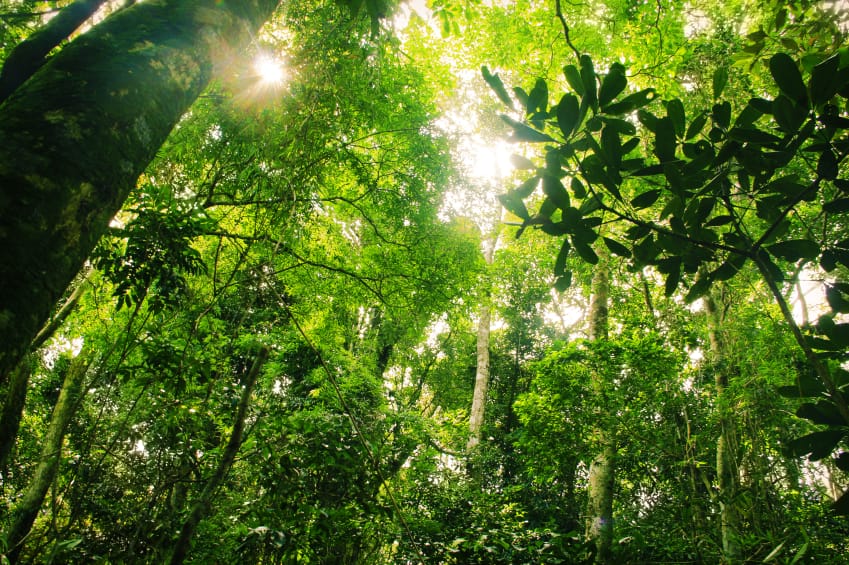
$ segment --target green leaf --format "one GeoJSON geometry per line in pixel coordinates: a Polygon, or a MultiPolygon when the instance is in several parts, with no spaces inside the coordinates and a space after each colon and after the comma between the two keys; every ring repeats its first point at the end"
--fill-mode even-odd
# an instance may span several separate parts
{"type": "Polygon", "coordinates": [[[709,277],[700,277],[692,286],[685,297],[685,302],[689,304],[693,302],[697,299],[705,295],[710,288],[712,282],[709,277]]]}
{"type": "Polygon", "coordinates": [[[525,181],[518,187],[511,192],[523,199],[526,198],[532,194],[535,190],[538,185],[539,181],[539,176],[535,175],[525,181]]]}
{"type": "Polygon", "coordinates": [[[806,88],[800,71],[796,63],[790,56],[785,53],[778,53],[770,58],[769,65],[770,71],[779,89],[791,99],[798,102],[806,103],[807,99],[806,88]]]}
{"type": "Polygon", "coordinates": [[[817,167],[817,174],[825,180],[835,180],[839,172],[839,163],[836,156],[832,150],[828,149],[821,154],[817,167]]]}
{"type": "Polygon", "coordinates": [[[797,408],[796,417],[807,419],[816,424],[832,426],[842,426],[846,425],[846,421],[841,416],[838,409],[832,402],[825,400],[821,400],[816,403],[807,402],[802,404],[797,408]]]}
{"type": "Polygon", "coordinates": [[[598,110],[598,104],[596,76],[592,60],[588,55],[581,55],[580,60],[581,69],[580,74],[584,89],[583,101],[586,105],[594,110],[598,110]]]}
{"type": "Polygon", "coordinates": [[[836,54],[818,64],[813,68],[809,84],[811,97],[814,107],[819,106],[829,101],[835,96],[842,85],[838,71],[840,59],[840,54],[836,54]]]}
{"type": "Polygon", "coordinates": [[[712,117],[715,124],[719,127],[725,129],[730,125],[731,115],[731,106],[729,102],[725,101],[714,105],[712,109],[712,117]]]}
{"type": "Polygon", "coordinates": [[[511,163],[515,169],[524,170],[535,169],[536,167],[534,163],[529,159],[523,156],[517,154],[513,154],[510,158],[511,163]]]}
{"type": "Polygon", "coordinates": [[[732,277],[736,275],[746,262],[746,257],[743,255],[734,255],[711,273],[710,278],[715,281],[723,281],[731,279],[732,277]]]}
{"type": "Polygon", "coordinates": [[[597,255],[590,245],[575,241],[573,237],[573,244],[577,253],[585,262],[589,264],[594,265],[598,263],[599,259],[597,255]]]}
{"type": "Polygon", "coordinates": [[[830,213],[843,213],[849,211],[849,198],[839,198],[825,203],[823,206],[823,211],[830,213]]]}
{"type": "Polygon", "coordinates": [[[546,81],[539,77],[529,95],[526,105],[527,113],[530,114],[537,111],[546,112],[548,105],[548,89],[546,81]]]}
{"type": "Polygon", "coordinates": [[[492,74],[486,65],[481,67],[481,71],[484,79],[500,100],[504,104],[512,109],[514,108],[513,102],[506,90],[503,83],[498,75],[499,74],[492,74]]]}
{"type": "Polygon", "coordinates": [[[841,516],[845,516],[849,515],[849,490],[847,490],[832,504],[832,509],[836,515],[841,516]]]}
{"type": "Polygon", "coordinates": [[[612,101],[624,90],[627,85],[627,80],[625,74],[625,67],[621,64],[616,62],[611,65],[610,70],[604,78],[601,85],[598,96],[598,103],[603,108],[612,101]]]}
{"type": "Polygon", "coordinates": [[[580,72],[575,65],[570,64],[564,67],[563,71],[567,82],[577,95],[583,98],[585,91],[580,72]]]}
{"type": "Polygon", "coordinates": [[[622,244],[612,239],[606,237],[602,237],[604,242],[609,251],[615,255],[626,258],[630,258],[631,254],[630,250],[622,244]]]}
{"type": "Polygon", "coordinates": [[[632,199],[630,203],[635,209],[643,209],[651,206],[657,201],[662,192],[660,189],[652,189],[641,194],[632,199]]]}
{"type": "Polygon", "coordinates": [[[604,113],[610,115],[622,115],[629,114],[635,110],[642,108],[655,99],[657,95],[655,89],[649,88],[629,95],[618,102],[615,102],[601,108],[604,113]]]}
{"type": "Polygon", "coordinates": [[[668,116],[663,118],[658,119],[655,138],[655,154],[661,162],[671,161],[675,160],[676,141],[674,124],[668,116]]]}
{"type": "Polygon", "coordinates": [[[555,140],[546,134],[513,119],[506,115],[502,114],[500,118],[513,128],[512,141],[537,143],[546,142],[555,142],[555,140]]]}
{"type": "Polygon", "coordinates": [[[561,277],[568,273],[566,269],[567,260],[571,249],[571,244],[565,237],[564,239],[559,252],[555,260],[554,271],[555,276],[561,277]]]}
{"type": "Polygon", "coordinates": [[[849,312],[849,300],[846,299],[840,290],[837,285],[825,284],[825,290],[826,298],[829,305],[833,312],[838,313],[845,313],[849,312]]]}
{"type": "Polygon", "coordinates": [[[803,124],[808,114],[808,110],[804,106],[794,103],[790,98],[781,93],[772,103],[772,112],[779,126],[784,132],[791,133],[795,133],[803,124]]]}
{"type": "Polygon", "coordinates": [[[820,252],[820,248],[819,244],[811,240],[799,239],[788,240],[771,245],[767,247],[768,251],[773,255],[791,262],[797,261],[801,259],[806,259],[811,260],[816,259],[820,252]]]}
{"type": "Polygon", "coordinates": [[[574,94],[568,93],[561,98],[556,110],[556,114],[558,125],[563,134],[564,138],[568,138],[573,132],[578,125],[580,117],[579,102],[577,97],[574,94]]]}
{"type": "Polygon", "coordinates": [[[721,95],[728,81],[728,72],[726,67],[718,67],[713,74],[712,87],[713,96],[714,100],[718,99],[721,95]]]}
{"type": "Polygon", "coordinates": [[[504,208],[518,217],[526,221],[530,219],[530,216],[522,199],[518,197],[515,193],[508,193],[497,196],[504,208]]]}
{"type": "Polygon", "coordinates": [[[685,137],[686,140],[689,140],[696,136],[700,134],[706,123],[708,118],[707,114],[703,112],[694,118],[687,130],[685,137]]]}
{"type": "Polygon", "coordinates": [[[781,138],[767,132],[764,132],[755,128],[748,128],[734,127],[729,132],[729,137],[735,140],[756,145],[760,145],[777,144],[781,142],[781,138]]]}
{"type": "Polygon", "coordinates": [[[796,439],[790,442],[791,451],[798,456],[803,456],[809,454],[809,460],[814,461],[820,460],[826,457],[835,449],[846,433],[844,430],[826,430],[811,433],[796,439]]]}
{"type": "Polygon", "coordinates": [[[683,138],[685,134],[686,120],[685,110],[682,101],[676,98],[665,102],[667,115],[671,120],[677,137],[679,138],[683,138]]]}
{"type": "Polygon", "coordinates": [[[572,271],[565,271],[564,274],[556,279],[554,285],[555,289],[559,292],[565,292],[571,286],[572,278],[572,271]]]}
{"type": "Polygon", "coordinates": [[[543,186],[543,191],[556,206],[562,210],[567,210],[570,206],[570,199],[568,194],[560,179],[548,174],[543,177],[542,188],[543,186]]]}
{"type": "Polygon", "coordinates": [[[678,266],[674,269],[670,270],[665,280],[664,289],[664,293],[666,297],[671,297],[677,289],[680,283],[681,273],[680,269],[681,261],[678,259],[678,266]]]}
{"type": "Polygon", "coordinates": [[[575,197],[581,199],[585,197],[587,193],[586,189],[581,181],[577,177],[573,177],[570,183],[572,191],[575,197]]]}

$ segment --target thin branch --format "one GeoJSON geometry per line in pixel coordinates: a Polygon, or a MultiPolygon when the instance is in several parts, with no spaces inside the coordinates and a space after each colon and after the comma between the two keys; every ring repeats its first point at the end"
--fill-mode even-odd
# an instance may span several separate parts
{"type": "Polygon", "coordinates": [[[570,37],[570,30],[562,11],[561,6],[560,0],[555,0],[556,14],[562,25],[564,32],[565,39],[568,45],[574,53],[577,60],[580,60],[580,52],[573,43],[570,37]]]}

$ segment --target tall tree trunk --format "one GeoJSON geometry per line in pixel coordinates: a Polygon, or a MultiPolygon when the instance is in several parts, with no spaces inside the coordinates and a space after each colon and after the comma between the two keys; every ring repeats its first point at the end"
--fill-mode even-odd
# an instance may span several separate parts
{"type": "MultiPolygon", "coordinates": [[[[596,551],[595,563],[610,563],[613,534],[613,495],[615,479],[615,468],[616,450],[614,433],[610,428],[611,415],[603,412],[606,410],[604,399],[608,393],[607,388],[612,385],[600,374],[594,372],[591,384],[593,395],[596,399],[598,412],[597,423],[593,433],[598,451],[590,464],[588,483],[588,499],[586,533],[587,539],[593,543],[596,551]]],[[[594,341],[608,340],[609,278],[609,255],[600,246],[599,251],[600,262],[596,265],[592,283],[590,311],[590,339],[594,341]]]]}
{"type": "Polygon", "coordinates": [[[728,397],[728,359],[727,348],[722,331],[722,324],[724,320],[724,313],[719,309],[713,296],[709,293],[704,299],[708,321],[708,328],[710,347],[710,361],[715,373],[716,402],[720,429],[716,450],[716,466],[719,497],[722,546],[724,562],[733,564],[740,562],[741,550],[739,544],[739,521],[736,503],[738,480],[735,453],[735,425],[728,397]]]}
{"type": "Polygon", "coordinates": [[[167,135],[210,80],[214,66],[225,64],[246,46],[257,29],[272,13],[279,0],[163,0],[138,3],[113,15],[70,43],[0,104],[0,342],[0,380],[20,362],[56,302],[80,268],[167,135]]]}
{"type": "Polygon", "coordinates": [[[0,72],[0,103],[8,98],[10,94],[35,73],[45,62],[48,54],[82,25],[104,4],[107,0],[76,0],[65,7],[56,15],[14,48],[6,59],[0,72]]]}
{"type": "Polygon", "coordinates": [[[233,428],[229,439],[216,470],[207,482],[198,498],[194,503],[190,512],[175,542],[170,561],[171,565],[178,565],[185,560],[191,545],[191,540],[197,527],[210,511],[215,492],[225,478],[242,444],[242,436],[252,393],[257,379],[261,369],[267,359],[269,352],[268,348],[263,347],[259,352],[245,379],[241,396],[234,419],[233,428]]]}
{"type": "MultiPolygon", "coordinates": [[[[467,445],[467,451],[471,450],[479,444],[481,437],[481,432],[485,416],[485,409],[490,377],[490,351],[489,353],[491,326],[491,291],[489,287],[490,281],[487,274],[485,294],[480,306],[476,345],[476,366],[475,383],[469,425],[470,433],[467,445]]],[[[497,238],[492,238],[484,244],[484,257],[488,272],[492,264],[494,255],[494,250],[497,244],[497,238]]]]}
{"type": "Polygon", "coordinates": [[[72,360],[62,386],[42,447],[41,458],[29,485],[20,502],[16,505],[11,514],[11,523],[5,534],[6,542],[9,549],[8,557],[11,563],[16,563],[26,538],[29,534],[49,488],[55,477],[59,467],[65,431],[79,404],[82,387],[88,366],[85,354],[82,353],[72,360]]]}

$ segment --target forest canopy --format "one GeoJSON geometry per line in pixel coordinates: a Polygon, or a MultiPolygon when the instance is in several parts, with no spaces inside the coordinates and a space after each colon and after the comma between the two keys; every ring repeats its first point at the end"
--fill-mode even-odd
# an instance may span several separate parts
{"type": "Polygon", "coordinates": [[[8,0],[0,2],[0,555],[2,563],[442,563],[841,563],[849,550],[849,213],[849,8],[842,2],[751,0],[423,1],[8,0]]]}

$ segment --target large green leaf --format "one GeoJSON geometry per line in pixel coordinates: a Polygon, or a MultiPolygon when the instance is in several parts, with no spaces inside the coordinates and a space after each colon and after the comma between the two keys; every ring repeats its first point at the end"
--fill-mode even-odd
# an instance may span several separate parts
{"type": "Polygon", "coordinates": [[[658,119],[655,134],[655,148],[654,153],[662,163],[675,160],[676,144],[676,139],[675,128],[672,119],[668,117],[658,119]]]}
{"type": "Polygon", "coordinates": [[[556,206],[562,210],[567,210],[570,206],[570,199],[568,193],[560,180],[554,176],[547,174],[543,177],[542,188],[543,186],[543,191],[556,206]]]}
{"type": "Polygon", "coordinates": [[[609,251],[615,255],[626,258],[630,258],[631,254],[630,250],[624,245],[610,238],[602,237],[604,242],[609,251]]]}
{"type": "Polygon", "coordinates": [[[811,97],[814,107],[819,106],[827,102],[837,94],[838,90],[843,86],[840,73],[838,72],[840,60],[840,55],[836,54],[818,64],[813,68],[809,84],[811,97]]]}
{"type": "Polygon", "coordinates": [[[654,204],[660,196],[662,192],[660,189],[651,189],[637,196],[630,202],[633,207],[637,209],[641,209],[646,208],[654,204]]]}
{"type": "Polygon", "coordinates": [[[676,136],[679,138],[683,138],[685,134],[686,120],[686,116],[684,106],[680,99],[676,98],[665,102],[667,115],[672,121],[676,136]]]}
{"type": "Polygon", "coordinates": [[[510,108],[514,108],[513,102],[506,90],[498,74],[491,73],[487,66],[485,65],[480,68],[484,79],[502,102],[510,108]]]}
{"type": "Polygon", "coordinates": [[[579,124],[580,114],[578,98],[574,94],[568,93],[563,96],[558,104],[556,111],[556,116],[558,125],[564,137],[568,139],[575,129],[579,124]]]}
{"type": "Polygon", "coordinates": [[[624,90],[627,85],[627,80],[625,74],[625,67],[621,64],[615,61],[611,66],[609,71],[603,80],[598,95],[598,103],[603,108],[612,101],[624,90]]]}
{"type": "Polygon", "coordinates": [[[718,99],[722,94],[728,80],[728,71],[726,67],[718,67],[715,71],[712,78],[712,91],[714,100],[718,99]]]}
{"type": "Polygon", "coordinates": [[[568,257],[571,250],[571,245],[568,239],[564,239],[559,252],[555,260],[554,271],[555,276],[561,277],[567,273],[566,266],[568,257]]]}
{"type": "Polygon", "coordinates": [[[831,402],[827,400],[821,400],[815,403],[807,402],[800,405],[796,412],[796,416],[802,418],[807,419],[816,424],[834,426],[843,426],[848,424],[840,414],[836,406],[831,402]]]}
{"type": "Polygon", "coordinates": [[[627,96],[618,102],[615,102],[601,108],[603,112],[609,115],[623,115],[628,114],[645,106],[655,99],[657,95],[655,89],[649,88],[627,96]]]}
{"type": "Polygon", "coordinates": [[[846,430],[826,430],[811,433],[796,439],[790,442],[790,448],[795,455],[800,456],[809,455],[809,459],[812,461],[820,460],[828,456],[837,446],[846,434],[846,430]]]}
{"type": "Polygon", "coordinates": [[[594,110],[598,110],[597,84],[596,75],[592,60],[587,54],[580,57],[580,66],[581,64],[580,74],[584,89],[583,103],[594,110]]]}
{"type": "Polygon", "coordinates": [[[542,142],[555,142],[555,140],[546,134],[516,120],[506,115],[502,114],[500,118],[513,128],[513,134],[510,140],[521,142],[541,143],[542,142]]]}
{"type": "Polygon", "coordinates": [[[576,66],[571,64],[565,66],[563,70],[567,82],[577,95],[583,98],[585,91],[584,85],[581,76],[580,72],[576,66]]]}
{"type": "Polygon", "coordinates": [[[794,60],[787,53],[778,53],[770,58],[769,65],[770,72],[780,90],[791,99],[797,102],[806,103],[807,99],[806,88],[799,68],[794,60]]]}
{"type": "Polygon", "coordinates": [[[775,256],[793,262],[803,259],[811,260],[816,259],[820,252],[820,248],[819,244],[811,240],[801,239],[794,239],[777,243],[767,247],[768,251],[775,256]]]}

